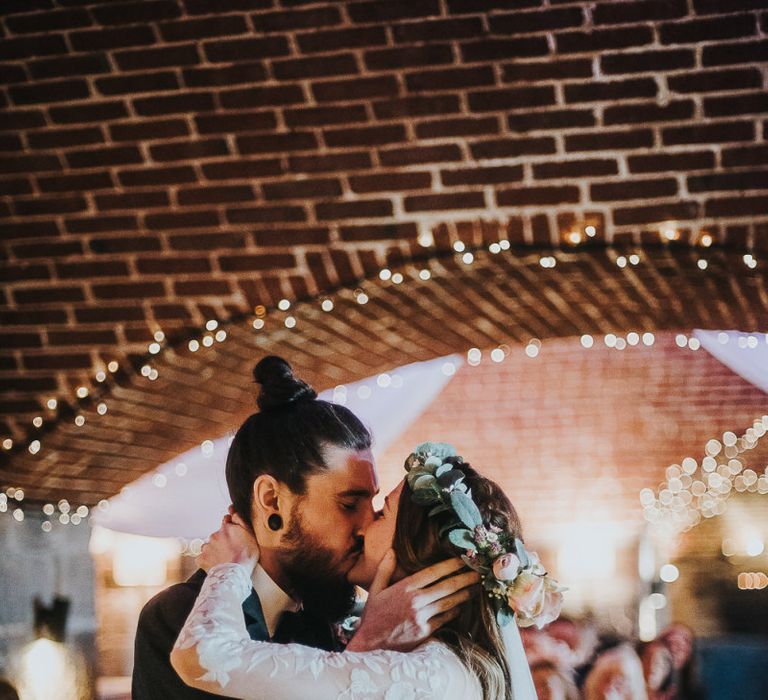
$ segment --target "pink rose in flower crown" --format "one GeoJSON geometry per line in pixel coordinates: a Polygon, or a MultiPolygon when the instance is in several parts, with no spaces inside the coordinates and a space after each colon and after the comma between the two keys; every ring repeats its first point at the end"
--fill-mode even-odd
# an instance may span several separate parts
{"type": "Polygon", "coordinates": [[[507,553],[495,559],[492,568],[494,577],[499,581],[511,581],[515,579],[520,569],[521,561],[514,553],[507,553]]]}
{"type": "Polygon", "coordinates": [[[565,590],[554,581],[547,577],[545,580],[545,591],[542,607],[535,620],[535,625],[540,629],[559,617],[563,601],[563,596],[562,591],[565,590]]]}
{"type": "Polygon", "coordinates": [[[508,589],[507,596],[509,606],[516,612],[519,627],[526,627],[534,624],[534,618],[540,614],[544,605],[546,590],[544,577],[533,573],[527,569],[522,571],[508,589]]]}

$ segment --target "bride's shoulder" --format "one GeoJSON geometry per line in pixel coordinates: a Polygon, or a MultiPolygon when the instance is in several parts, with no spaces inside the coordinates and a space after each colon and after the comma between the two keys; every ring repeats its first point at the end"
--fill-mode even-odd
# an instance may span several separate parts
{"type": "Polygon", "coordinates": [[[441,675],[444,686],[451,691],[448,697],[477,698],[483,697],[478,679],[466,666],[451,647],[444,642],[436,639],[430,639],[416,649],[414,653],[419,655],[421,660],[436,670],[441,675]]]}

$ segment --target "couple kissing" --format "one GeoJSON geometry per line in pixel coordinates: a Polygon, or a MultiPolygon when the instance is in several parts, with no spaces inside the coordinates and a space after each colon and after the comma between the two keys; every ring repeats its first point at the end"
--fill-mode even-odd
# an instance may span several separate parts
{"type": "Polygon", "coordinates": [[[499,486],[476,471],[446,443],[421,443],[407,459],[405,478],[388,494],[380,511],[374,512],[372,500],[379,490],[369,429],[347,408],[323,400],[279,357],[263,358],[255,367],[259,409],[240,426],[228,452],[226,474],[232,507],[197,559],[201,569],[187,581],[160,592],[143,608],[136,634],[133,700],[186,699],[225,697],[249,700],[350,699],[535,700],[536,696],[517,626],[542,626],[559,615],[563,589],[547,575],[535,553],[525,551],[518,514],[499,486]],[[349,615],[355,601],[355,585],[368,590],[368,598],[356,630],[342,630],[337,623],[349,615]]]}

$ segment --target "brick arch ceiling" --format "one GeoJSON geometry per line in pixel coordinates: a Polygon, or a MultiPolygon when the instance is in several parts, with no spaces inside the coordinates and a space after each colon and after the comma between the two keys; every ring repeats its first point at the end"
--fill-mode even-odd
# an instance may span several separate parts
{"type": "MultiPolygon", "coordinates": [[[[593,252],[581,255],[594,291],[579,319],[605,327],[719,325],[757,327],[765,297],[758,274],[740,264],[736,254],[766,249],[766,169],[764,73],[766,13],[761,2],[714,0],[633,2],[418,0],[411,2],[306,2],[299,0],[155,0],[140,2],[69,0],[9,0],[1,5],[0,213],[3,287],[0,297],[0,431],[17,445],[0,458],[2,481],[31,479],[41,498],[61,486],[95,499],[192,438],[198,423],[160,431],[151,401],[143,415],[138,397],[184,395],[165,370],[150,391],[130,378],[159,328],[175,346],[211,318],[226,319],[284,299],[306,298],[374,276],[380,269],[448,251],[457,239],[473,247],[507,238],[524,269],[527,251],[559,251],[566,233],[594,225],[593,252]],[[52,449],[75,410],[74,391],[111,359],[123,366],[115,392],[128,391],[138,404],[119,434],[96,439],[81,431],[52,449]],[[702,278],[686,252],[650,249],[669,226],[683,245],[713,240],[711,270],[702,278]],[[625,275],[652,290],[612,284],[616,267],[602,249],[645,245],[644,274],[632,265],[625,275]],[[139,455],[111,471],[96,456],[106,443],[116,445],[147,435],[139,455]],[[31,461],[25,446],[39,431],[30,424],[40,414],[48,446],[31,461]],[[52,396],[58,397],[62,421],[43,407],[52,396]],[[680,297],[690,298],[691,318],[683,319],[680,297]],[[697,289],[710,303],[703,306],[685,292],[697,289]]],[[[512,336],[574,333],[578,324],[551,320],[570,306],[582,288],[562,289],[536,274],[538,299],[512,336]]],[[[499,322],[476,277],[476,294],[464,303],[482,340],[491,342],[499,322]]],[[[349,361],[361,370],[400,363],[384,353],[374,359],[349,361]]],[[[323,363],[305,361],[321,385],[334,379],[323,363]]],[[[417,300],[401,295],[396,309],[406,315],[417,300]]],[[[432,339],[432,352],[460,344],[432,339]]],[[[224,414],[247,405],[232,398],[224,414]]],[[[210,404],[198,390],[189,401],[210,404]]]]}
{"type": "Polygon", "coordinates": [[[739,253],[711,252],[706,272],[696,265],[699,253],[683,248],[645,248],[637,265],[616,266],[616,251],[582,249],[559,253],[556,268],[542,268],[539,254],[515,249],[495,254],[477,248],[472,265],[453,255],[395,268],[404,281],[372,279],[333,294],[334,309],[325,312],[318,299],[299,302],[287,310],[267,309],[263,316],[236,315],[208,331],[165,341],[161,352],[134,358],[100,384],[89,377],[83,384],[91,392],[83,399],[60,400],[56,411],[40,411],[47,423],[26,435],[40,440],[42,448],[32,455],[23,442],[4,454],[0,480],[7,485],[21,486],[32,500],[44,500],[67,494],[79,502],[92,503],[181,452],[235,428],[254,407],[250,371],[255,359],[272,352],[289,358],[297,371],[319,389],[362,378],[410,362],[477,347],[484,348],[579,334],[736,326],[749,331],[763,326],[768,318],[768,300],[763,277],[746,269],[739,253]],[[159,373],[154,381],[140,373],[144,364],[159,373]],[[101,416],[96,409],[103,401],[108,412],[101,416]],[[223,341],[213,339],[220,330],[227,332],[223,341]],[[84,425],[75,425],[76,415],[85,419],[84,425]],[[194,352],[189,341],[203,343],[194,352]],[[263,327],[254,328],[253,320],[263,321],[263,327]],[[285,326],[290,316],[296,326],[285,326]]]}

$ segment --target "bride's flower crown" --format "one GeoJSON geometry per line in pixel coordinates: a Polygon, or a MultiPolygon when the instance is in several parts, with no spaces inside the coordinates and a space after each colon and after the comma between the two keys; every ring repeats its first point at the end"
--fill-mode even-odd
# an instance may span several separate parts
{"type": "Polygon", "coordinates": [[[426,442],[417,446],[406,462],[407,480],[415,503],[426,507],[431,506],[429,517],[447,512],[454,516],[439,532],[441,537],[446,534],[453,545],[462,551],[462,558],[467,565],[481,574],[482,586],[495,605],[498,623],[503,626],[515,619],[521,628],[536,625],[539,629],[559,616],[564,589],[546,573],[536,553],[527,551],[521,540],[491,524],[486,525],[469,489],[464,482],[465,474],[460,468],[463,462],[452,445],[445,443],[426,442]]]}

